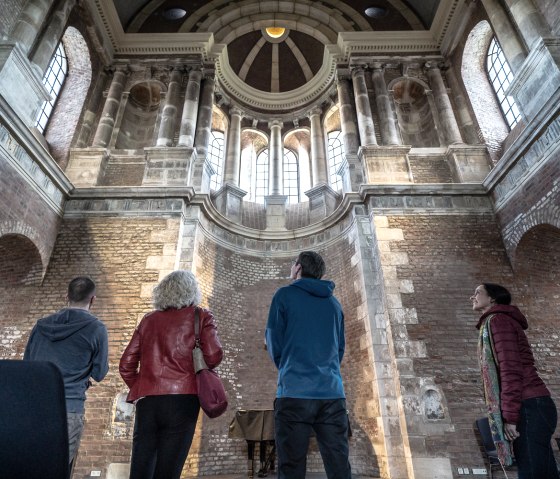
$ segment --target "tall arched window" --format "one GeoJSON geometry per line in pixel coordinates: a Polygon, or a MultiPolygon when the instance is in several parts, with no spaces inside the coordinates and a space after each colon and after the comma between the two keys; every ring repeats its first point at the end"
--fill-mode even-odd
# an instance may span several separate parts
{"type": "Polygon", "coordinates": [[[520,114],[517,106],[513,98],[504,94],[512,81],[514,76],[499,44],[494,36],[491,41],[488,49],[486,66],[489,78],[497,97],[499,105],[511,130],[520,120],[520,114]]]}
{"type": "Polygon", "coordinates": [[[47,124],[65,80],[68,72],[68,66],[66,53],[63,44],[60,42],[43,77],[43,82],[52,99],[45,101],[37,117],[36,126],[42,134],[44,132],[47,124]]]}
{"type": "Polygon", "coordinates": [[[265,148],[257,157],[256,162],[255,189],[255,201],[258,203],[264,203],[264,198],[268,195],[269,179],[269,166],[268,149],[265,148]]]}
{"type": "Polygon", "coordinates": [[[339,130],[328,133],[328,149],[327,153],[329,168],[329,178],[331,186],[335,191],[342,189],[342,178],[337,173],[343,161],[343,155],[342,132],[339,130]]]}
{"type": "Polygon", "coordinates": [[[283,165],[283,193],[288,196],[288,203],[298,203],[300,199],[299,190],[299,177],[298,162],[295,154],[290,149],[284,148],[283,165]]]}
{"type": "Polygon", "coordinates": [[[222,186],[223,178],[224,147],[224,134],[223,132],[211,130],[211,135],[208,152],[209,160],[215,172],[211,177],[210,182],[210,190],[217,190],[222,186]]]}

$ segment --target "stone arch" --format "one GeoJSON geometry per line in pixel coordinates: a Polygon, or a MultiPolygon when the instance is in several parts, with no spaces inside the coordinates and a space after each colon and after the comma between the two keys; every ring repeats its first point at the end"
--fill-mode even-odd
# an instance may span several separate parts
{"type": "Polygon", "coordinates": [[[252,128],[242,128],[241,135],[241,151],[240,168],[243,173],[240,179],[240,188],[250,193],[245,199],[249,201],[254,201],[255,169],[257,156],[263,149],[267,148],[270,140],[269,136],[262,131],[252,128]]]}
{"type": "Polygon", "coordinates": [[[53,244],[45,244],[44,235],[41,234],[31,226],[18,221],[8,221],[0,223],[0,239],[9,236],[14,236],[24,238],[33,244],[37,250],[41,259],[42,275],[43,277],[48,264],[50,254],[52,250],[53,244]]]}
{"type": "Polygon", "coordinates": [[[513,303],[519,306],[527,318],[529,323],[527,335],[532,347],[539,373],[551,389],[556,390],[560,387],[560,377],[558,377],[558,356],[560,352],[560,337],[558,333],[560,304],[560,225],[540,224],[530,229],[523,235],[516,248],[514,266],[516,291],[513,296],[513,303]]]}
{"type": "Polygon", "coordinates": [[[407,77],[401,77],[391,81],[388,87],[393,93],[395,108],[399,126],[404,144],[412,145],[414,147],[436,147],[440,146],[439,139],[428,95],[429,88],[427,84],[418,79],[414,79],[407,77]]]}
{"type": "Polygon", "coordinates": [[[89,49],[85,39],[79,30],[69,25],[61,40],[67,55],[68,69],[68,74],[44,134],[52,156],[63,170],[67,167],[68,156],[74,133],[77,128],[82,108],[90,86],[92,77],[92,64],[89,49]]]}
{"type": "Polygon", "coordinates": [[[311,177],[311,156],[310,129],[307,127],[299,127],[288,131],[284,134],[283,143],[284,148],[290,149],[295,153],[298,160],[300,190],[303,193],[311,188],[312,184],[311,177]]]}
{"type": "Polygon", "coordinates": [[[509,129],[503,117],[493,89],[489,81],[486,69],[486,56],[490,42],[494,35],[489,23],[485,20],[478,23],[471,31],[468,36],[463,53],[461,68],[461,75],[475,115],[480,128],[480,133],[488,147],[493,163],[497,161],[501,155],[503,142],[509,133],[509,129]]]}
{"type": "Polygon", "coordinates": [[[152,146],[161,102],[161,94],[165,91],[165,87],[160,81],[142,81],[133,83],[130,88],[122,120],[120,124],[119,131],[115,145],[117,149],[140,149],[146,147],[152,146]]]}
{"type": "Polygon", "coordinates": [[[0,236],[0,359],[19,359],[24,350],[25,338],[28,327],[27,320],[30,309],[33,304],[33,299],[37,297],[37,292],[41,285],[43,274],[43,266],[40,252],[34,242],[24,235],[11,233],[0,236]]]}

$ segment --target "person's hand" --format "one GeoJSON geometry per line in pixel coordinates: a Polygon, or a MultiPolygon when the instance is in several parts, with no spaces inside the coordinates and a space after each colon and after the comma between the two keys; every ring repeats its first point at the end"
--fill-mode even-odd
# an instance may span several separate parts
{"type": "Polygon", "coordinates": [[[520,435],[515,424],[505,423],[504,426],[504,434],[506,438],[510,441],[512,441],[519,437],[520,435]]]}

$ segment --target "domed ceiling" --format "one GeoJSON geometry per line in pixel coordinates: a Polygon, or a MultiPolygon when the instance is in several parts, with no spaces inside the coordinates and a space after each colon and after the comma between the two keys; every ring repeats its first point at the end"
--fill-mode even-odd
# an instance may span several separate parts
{"type": "MultiPolygon", "coordinates": [[[[333,72],[325,72],[324,59],[327,45],[336,45],[341,32],[407,31],[429,29],[441,0],[324,0],[320,1],[302,0],[265,1],[247,0],[232,1],[228,0],[114,0],[114,5],[124,32],[143,34],[172,33],[212,33],[215,44],[224,45],[226,54],[220,67],[222,85],[237,85],[226,90],[245,93],[236,95],[239,101],[258,110],[270,104],[264,95],[268,94],[277,107],[282,109],[282,93],[292,97],[302,91],[304,85],[313,83],[315,93],[323,90],[332,82],[333,72]]],[[[303,104],[303,100],[294,100],[285,104],[287,109],[303,104]]]]}

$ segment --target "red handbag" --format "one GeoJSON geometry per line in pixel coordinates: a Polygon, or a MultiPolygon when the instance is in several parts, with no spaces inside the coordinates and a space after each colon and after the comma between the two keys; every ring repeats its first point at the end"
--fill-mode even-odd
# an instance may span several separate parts
{"type": "Polygon", "coordinates": [[[205,363],[202,350],[200,347],[200,334],[199,336],[200,324],[199,309],[195,307],[195,345],[193,349],[193,363],[196,376],[198,395],[201,408],[209,418],[216,418],[223,414],[227,409],[228,403],[225,389],[220,378],[216,372],[208,367],[205,363]]]}

